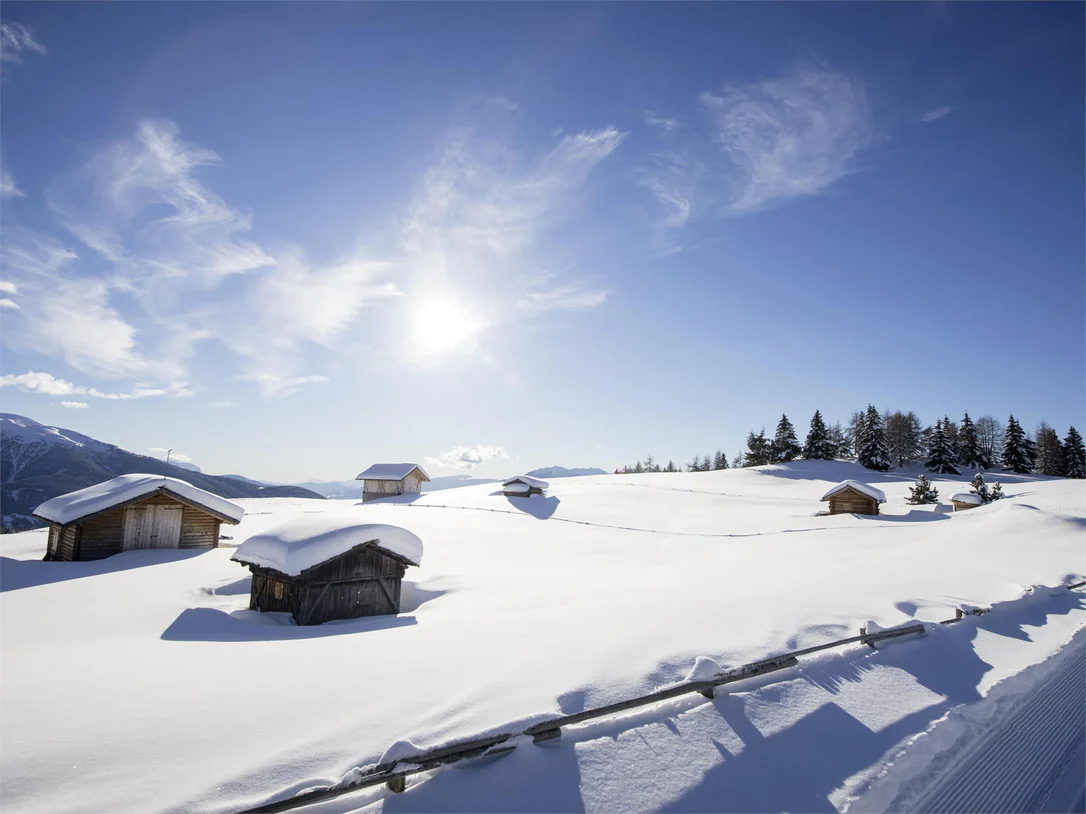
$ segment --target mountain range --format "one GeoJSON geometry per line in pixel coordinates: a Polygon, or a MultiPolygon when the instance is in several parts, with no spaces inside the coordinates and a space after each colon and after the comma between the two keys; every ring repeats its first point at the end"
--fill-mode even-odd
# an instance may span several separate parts
{"type": "Polygon", "coordinates": [[[41,503],[55,496],[86,487],[123,474],[138,473],[160,474],[182,479],[202,489],[229,498],[264,497],[291,497],[322,498],[321,494],[296,486],[273,486],[229,476],[205,475],[196,468],[175,466],[157,458],[136,454],[71,430],[44,425],[27,417],[0,412],[0,527],[5,532],[43,525],[30,514],[41,503]]]}

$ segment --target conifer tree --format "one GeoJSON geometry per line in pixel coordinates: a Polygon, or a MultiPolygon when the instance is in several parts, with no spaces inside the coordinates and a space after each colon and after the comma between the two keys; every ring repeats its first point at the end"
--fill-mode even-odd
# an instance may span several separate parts
{"type": "Polygon", "coordinates": [[[677,471],[677,470],[673,461],[669,460],[667,465],[664,471],[668,473],[672,473],[677,471]]]}
{"type": "Polygon", "coordinates": [[[728,460],[726,454],[719,449],[713,459],[713,470],[722,470],[728,468],[728,460]]]}
{"type": "Polygon", "coordinates": [[[739,450],[733,458],[731,464],[731,468],[741,468],[745,466],[745,460],[743,452],[739,450]]]}
{"type": "Polygon", "coordinates": [[[944,416],[943,421],[943,426],[944,432],[947,438],[951,464],[957,467],[960,460],[959,429],[957,425],[950,420],[948,416],[944,416]]]}
{"type": "Polygon", "coordinates": [[[966,469],[973,469],[984,468],[983,459],[976,428],[969,416],[968,412],[965,412],[959,431],[959,464],[966,469]]]}
{"type": "Polygon", "coordinates": [[[1001,499],[1005,496],[1002,490],[1002,486],[999,482],[995,482],[989,491],[989,502],[993,502],[1001,499]]]}
{"type": "Polygon", "coordinates": [[[1086,448],[1081,435],[1075,427],[1071,426],[1063,442],[1064,454],[1064,476],[1069,478],[1080,479],[1086,478],[1086,448]]]}
{"type": "Polygon", "coordinates": [[[1017,420],[1011,415],[1008,420],[1004,435],[1002,462],[1003,469],[1020,474],[1025,474],[1031,471],[1031,465],[1026,444],[1025,434],[1017,420]]]}
{"type": "Polygon", "coordinates": [[[770,462],[770,444],[765,435],[765,431],[763,427],[756,435],[753,431],[748,434],[747,443],[748,449],[744,456],[745,461],[744,466],[750,467],[764,465],[770,462]]]}
{"type": "Polygon", "coordinates": [[[922,472],[915,483],[910,489],[910,493],[906,500],[907,503],[912,505],[931,504],[938,503],[938,490],[932,486],[922,472]]]}
{"type": "Polygon", "coordinates": [[[857,461],[866,468],[877,471],[888,471],[890,467],[890,461],[882,418],[876,408],[870,403],[860,425],[860,445],[857,451],[857,461]]]}
{"type": "Polygon", "coordinates": [[[890,453],[892,463],[899,467],[918,459],[922,456],[921,436],[922,429],[921,422],[914,412],[903,413],[899,411],[891,412],[884,416],[885,421],[887,442],[890,453]]]}
{"type": "Polygon", "coordinates": [[[811,460],[831,460],[835,458],[837,453],[836,444],[830,439],[830,433],[825,424],[819,410],[816,409],[811,421],[803,450],[803,458],[811,460]]]}
{"type": "Polygon", "coordinates": [[[982,474],[978,472],[971,483],[971,492],[978,495],[984,504],[990,503],[991,499],[988,486],[985,482],[982,474]]]}
{"type": "Polygon", "coordinates": [[[943,421],[937,420],[930,436],[928,454],[925,466],[927,470],[937,474],[958,474],[958,470],[954,465],[952,458],[952,452],[943,421]]]}
{"type": "Polygon", "coordinates": [[[1043,420],[1038,428],[1036,435],[1036,442],[1037,456],[1035,470],[1038,474],[1049,476],[1061,476],[1064,470],[1063,453],[1062,446],[1054,429],[1043,420]]]}
{"type": "Polygon", "coordinates": [[[834,426],[829,429],[829,439],[835,450],[832,458],[841,459],[846,459],[852,457],[853,453],[853,448],[848,435],[842,426],[839,420],[834,426]]]}
{"type": "Polygon", "coordinates": [[[783,414],[777,426],[775,436],[771,445],[771,455],[774,463],[790,462],[800,455],[801,449],[797,442],[796,434],[793,426],[786,414],[783,414]]]}

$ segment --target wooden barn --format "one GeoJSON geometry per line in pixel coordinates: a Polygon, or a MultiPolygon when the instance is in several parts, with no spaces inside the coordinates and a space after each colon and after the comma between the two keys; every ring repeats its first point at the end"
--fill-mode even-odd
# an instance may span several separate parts
{"type": "Polygon", "coordinates": [[[955,512],[974,508],[983,505],[983,500],[979,494],[970,492],[971,493],[958,493],[951,496],[950,500],[953,506],[955,512]]]}
{"type": "Polygon", "coordinates": [[[422,483],[432,480],[419,465],[411,463],[396,463],[394,464],[374,464],[358,475],[355,479],[364,481],[363,494],[363,502],[390,496],[421,493],[422,483]]]}
{"type": "Polygon", "coordinates": [[[142,549],[197,549],[217,547],[221,523],[236,525],[244,517],[244,509],[232,502],[180,480],[159,475],[129,474],[49,500],[37,507],[33,514],[50,525],[45,560],[69,561],[98,560],[124,551],[142,549]]]}
{"type": "Polygon", "coordinates": [[[250,538],[237,549],[232,559],[249,567],[252,572],[249,607],[253,610],[290,613],[298,625],[315,625],[333,620],[399,613],[402,580],[407,567],[421,564],[422,542],[411,532],[395,526],[359,523],[356,515],[329,512],[290,521],[264,534],[250,538]]]}
{"type": "Polygon", "coordinates": [[[502,483],[502,494],[509,497],[529,497],[534,494],[543,495],[549,486],[548,482],[526,475],[521,475],[507,480],[502,483]]]}
{"type": "Polygon", "coordinates": [[[821,500],[830,504],[829,511],[830,515],[846,513],[873,515],[879,515],[879,505],[886,502],[885,494],[880,490],[867,484],[853,480],[847,480],[838,484],[825,493],[821,500]]]}

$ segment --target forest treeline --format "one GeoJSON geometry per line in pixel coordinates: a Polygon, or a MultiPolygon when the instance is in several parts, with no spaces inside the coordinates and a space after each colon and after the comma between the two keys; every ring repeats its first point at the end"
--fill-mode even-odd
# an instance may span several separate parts
{"type": "Polygon", "coordinates": [[[1042,421],[1033,433],[1026,431],[1012,414],[1005,424],[990,414],[971,419],[967,411],[959,422],[944,416],[926,427],[914,412],[879,411],[872,405],[853,413],[847,425],[827,425],[819,410],[814,411],[804,442],[800,443],[794,426],[786,414],[782,414],[772,438],[763,429],[748,434],[746,447],[730,460],[722,450],[695,458],[683,467],[670,460],[662,467],[652,455],[616,471],[622,473],[704,471],[782,463],[800,459],[817,460],[853,459],[868,469],[880,472],[922,461],[926,470],[936,474],[958,474],[963,470],[985,471],[995,469],[1024,474],[1030,473],[1086,479],[1086,448],[1079,430],[1071,426],[1062,441],[1053,427],[1042,421]]]}

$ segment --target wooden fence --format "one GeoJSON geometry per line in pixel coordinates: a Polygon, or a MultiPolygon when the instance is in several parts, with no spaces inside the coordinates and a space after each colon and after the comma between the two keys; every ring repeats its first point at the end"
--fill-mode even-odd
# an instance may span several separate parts
{"type": "MultiPolygon", "coordinates": [[[[432,770],[441,766],[476,757],[498,757],[512,752],[517,745],[513,740],[520,736],[530,736],[537,743],[559,738],[563,727],[649,705],[694,692],[713,699],[716,687],[757,677],[796,666],[800,657],[823,651],[854,644],[873,646],[877,642],[924,633],[926,623],[922,622],[868,634],[863,628],[858,635],[771,657],[722,672],[707,679],[684,681],[638,697],[547,720],[524,729],[454,743],[372,766],[336,785],[309,790],[291,797],[246,810],[243,814],[261,814],[287,811],[383,784],[396,793],[406,791],[406,777],[432,770]]],[[[960,621],[967,615],[983,615],[990,609],[963,610],[958,608],[954,618],[931,624],[949,625],[960,621]]],[[[1069,590],[1086,586],[1086,581],[1066,585],[1069,590]]]]}

